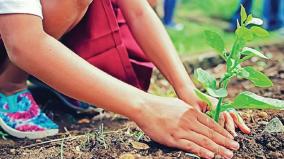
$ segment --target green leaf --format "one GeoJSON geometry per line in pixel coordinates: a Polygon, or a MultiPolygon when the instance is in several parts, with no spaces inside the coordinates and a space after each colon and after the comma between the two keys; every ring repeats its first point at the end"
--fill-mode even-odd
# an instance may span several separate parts
{"type": "Polygon", "coordinates": [[[244,67],[243,69],[247,74],[248,72],[248,76],[242,76],[242,75],[244,74],[239,74],[239,76],[241,76],[244,78],[250,80],[255,86],[262,87],[269,87],[273,86],[273,84],[271,80],[264,74],[261,72],[254,69],[253,67],[249,66],[248,67],[244,67]]]}
{"type": "Polygon", "coordinates": [[[0,138],[4,139],[2,140],[7,140],[7,138],[5,138],[9,135],[7,134],[4,132],[3,133],[0,129],[0,138]]]}
{"type": "Polygon", "coordinates": [[[204,102],[208,105],[210,110],[213,110],[213,106],[207,95],[203,93],[199,90],[198,89],[194,89],[195,94],[204,102]]]}
{"type": "Polygon", "coordinates": [[[249,25],[249,24],[258,25],[260,26],[263,25],[263,20],[259,18],[254,18],[254,17],[249,21],[247,20],[246,24],[249,25]]]}
{"type": "Polygon", "coordinates": [[[230,57],[227,61],[226,65],[227,63],[226,68],[227,66],[227,70],[231,71],[229,70],[232,70],[235,65],[236,61],[237,60],[235,60],[231,58],[230,57]]]}
{"type": "Polygon", "coordinates": [[[237,38],[237,40],[235,41],[233,46],[232,49],[230,57],[235,60],[238,60],[240,57],[240,52],[245,45],[245,40],[241,39],[242,38],[237,38]]]}
{"type": "Polygon", "coordinates": [[[221,36],[214,32],[207,30],[204,32],[207,40],[207,43],[213,48],[223,57],[224,57],[223,52],[225,48],[225,45],[223,39],[222,40],[221,36]]]}
{"type": "Polygon", "coordinates": [[[241,16],[241,23],[244,24],[244,22],[245,22],[247,18],[247,14],[245,9],[243,5],[241,5],[241,14],[240,12],[241,16]]]}
{"type": "Polygon", "coordinates": [[[244,47],[241,53],[243,55],[247,55],[248,56],[252,55],[260,57],[266,59],[268,59],[265,55],[260,52],[259,51],[252,48],[245,47],[245,49],[244,47]]]}
{"type": "Polygon", "coordinates": [[[262,28],[258,26],[254,26],[252,27],[251,27],[250,31],[256,36],[262,38],[264,37],[268,37],[269,36],[269,32],[262,28]]]}
{"type": "Polygon", "coordinates": [[[243,67],[242,69],[238,75],[238,77],[247,79],[247,77],[248,79],[250,75],[248,71],[246,71],[243,67]]]}
{"type": "Polygon", "coordinates": [[[216,89],[208,88],[206,89],[209,95],[217,98],[224,97],[226,97],[228,94],[227,90],[224,88],[216,89]]]}
{"type": "Polygon", "coordinates": [[[236,30],[235,34],[240,38],[246,40],[244,41],[249,41],[253,40],[254,36],[253,31],[252,31],[244,26],[242,26],[236,30]]]}
{"type": "Polygon", "coordinates": [[[240,28],[241,26],[238,19],[237,20],[237,28],[240,28]]]}
{"type": "Polygon", "coordinates": [[[251,92],[246,91],[244,92],[243,92],[238,95],[230,106],[225,106],[221,109],[227,109],[228,107],[232,107],[236,109],[271,109],[280,110],[284,110],[284,101],[276,99],[261,97],[263,96],[259,96],[251,92]]]}
{"type": "Polygon", "coordinates": [[[194,74],[198,81],[202,83],[202,85],[206,88],[211,88],[215,89],[216,87],[216,81],[215,77],[208,72],[200,68],[196,69],[196,70],[194,74]]]}
{"type": "Polygon", "coordinates": [[[246,21],[246,25],[250,24],[250,22],[251,22],[253,18],[252,14],[249,14],[246,21]]]}

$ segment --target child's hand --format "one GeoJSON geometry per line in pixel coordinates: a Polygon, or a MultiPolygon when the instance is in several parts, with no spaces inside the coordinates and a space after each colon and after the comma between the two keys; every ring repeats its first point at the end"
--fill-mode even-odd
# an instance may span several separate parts
{"type": "MultiPolygon", "coordinates": [[[[250,132],[250,130],[244,122],[242,118],[240,116],[237,111],[232,111],[228,112],[224,112],[220,114],[219,124],[227,130],[234,136],[236,136],[236,133],[235,128],[237,127],[244,133],[249,134],[250,132]]],[[[194,89],[193,87],[189,87],[187,88],[179,89],[179,91],[177,91],[179,98],[188,104],[192,105],[194,108],[204,113],[210,110],[208,105],[204,102],[200,100],[192,90],[194,89]]],[[[210,96],[206,96],[211,100],[211,102],[214,107],[215,108],[218,102],[218,100],[217,99],[210,96]]]]}
{"type": "Polygon", "coordinates": [[[239,144],[233,140],[233,136],[229,133],[213,120],[203,113],[197,110],[191,106],[187,104],[181,100],[174,98],[158,97],[154,97],[150,102],[145,104],[144,109],[137,115],[135,120],[142,130],[154,140],[162,144],[172,147],[179,148],[186,151],[194,153],[204,158],[212,158],[217,154],[222,156],[225,158],[233,158],[233,153],[228,149],[236,150],[239,148],[239,144]]]}
{"type": "MultiPolygon", "coordinates": [[[[235,128],[239,128],[243,133],[250,134],[250,130],[243,120],[242,118],[237,111],[232,109],[233,110],[226,111],[221,113],[220,115],[219,124],[227,130],[234,136],[237,136],[235,129],[235,128]]],[[[209,109],[206,103],[202,102],[199,102],[200,108],[204,112],[208,111],[209,109]]],[[[214,106],[216,106],[218,102],[219,101],[215,98],[208,96],[208,97],[213,105],[214,106]]]]}
{"type": "Polygon", "coordinates": [[[237,135],[235,131],[235,128],[239,128],[242,132],[246,134],[250,134],[251,131],[250,130],[243,120],[242,118],[237,111],[233,110],[229,110],[229,111],[222,112],[220,115],[219,124],[224,127],[234,136],[238,136],[237,135]]]}

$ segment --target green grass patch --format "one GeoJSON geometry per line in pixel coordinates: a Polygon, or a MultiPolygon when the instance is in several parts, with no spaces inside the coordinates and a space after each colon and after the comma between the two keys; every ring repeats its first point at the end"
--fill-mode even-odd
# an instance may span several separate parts
{"type": "MultiPolygon", "coordinates": [[[[230,18],[238,8],[238,0],[232,0],[228,1],[220,0],[181,0],[177,8],[175,20],[176,18],[177,23],[181,23],[184,25],[184,29],[182,31],[178,31],[170,29],[168,29],[169,34],[180,55],[197,54],[195,53],[207,52],[212,50],[206,43],[204,34],[204,30],[211,30],[220,34],[224,38],[227,49],[231,46],[234,40],[234,33],[228,33],[223,30],[229,27],[229,20],[230,18]]],[[[270,37],[263,39],[259,39],[248,45],[260,45],[272,43],[282,40],[281,36],[276,33],[271,33],[270,37]]],[[[261,17],[263,0],[259,0],[254,3],[252,12],[254,16],[261,17]]]]}

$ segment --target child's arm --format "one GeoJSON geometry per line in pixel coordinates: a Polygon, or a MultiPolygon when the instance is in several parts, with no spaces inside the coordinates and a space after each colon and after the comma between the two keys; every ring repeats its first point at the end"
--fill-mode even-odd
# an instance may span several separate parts
{"type": "Polygon", "coordinates": [[[168,80],[173,86],[178,96],[183,100],[190,104],[199,108],[199,101],[193,90],[195,87],[193,83],[189,77],[178,55],[176,50],[171,41],[167,33],[162,24],[152,9],[147,3],[147,1],[143,0],[136,1],[130,0],[119,0],[118,2],[126,18],[128,24],[131,30],[137,41],[146,54],[153,62],[165,76],[168,80]]]}
{"type": "Polygon", "coordinates": [[[56,89],[65,94],[90,103],[96,103],[97,105],[104,106],[105,109],[110,109],[121,114],[129,116],[137,111],[135,106],[138,106],[144,99],[146,93],[113,78],[102,71],[89,64],[55,39],[48,35],[43,31],[41,19],[35,16],[20,14],[16,14],[12,15],[0,15],[0,33],[6,47],[10,60],[22,69],[31,74],[37,77],[56,89]],[[124,98],[133,100],[126,100],[116,95],[123,89],[124,98]],[[108,108],[113,105],[124,105],[121,107],[116,107],[108,108]]]}
{"type": "Polygon", "coordinates": [[[16,14],[10,15],[0,15],[0,33],[4,41],[10,60],[19,67],[42,80],[54,88],[67,95],[101,107],[108,110],[127,116],[133,120],[154,140],[166,145],[197,153],[203,157],[208,158],[213,158],[215,152],[227,157],[232,157],[232,152],[225,148],[238,149],[238,144],[232,140],[233,137],[225,130],[205,115],[197,111],[193,108],[182,101],[174,98],[167,98],[154,96],[146,93],[124,83],[110,76],[89,64],[59,42],[44,32],[42,26],[40,18],[30,15],[16,14]]]}
{"type": "MultiPolygon", "coordinates": [[[[159,69],[166,77],[173,86],[179,98],[198,109],[207,110],[207,105],[200,101],[194,92],[195,87],[193,83],[189,77],[181,61],[178,56],[177,52],[167,33],[162,24],[152,9],[145,0],[118,0],[119,4],[124,14],[132,32],[138,42],[146,54],[155,64],[159,69]]],[[[247,129],[245,123],[240,123],[236,121],[236,124],[243,130],[247,129]]],[[[215,98],[211,98],[213,103],[217,103],[215,98]]],[[[227,118],[226,122],[230,123],[234,121],[228,121],[232,118],[227,118]]],[[[234,127],[230,127],[232,128],[228,131],[235,132],[234,127]]]]}

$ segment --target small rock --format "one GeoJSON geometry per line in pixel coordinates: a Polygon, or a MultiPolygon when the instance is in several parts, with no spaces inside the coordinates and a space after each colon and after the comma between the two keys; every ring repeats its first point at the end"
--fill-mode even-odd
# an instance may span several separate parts
{"type": "Polygon", "coordinates": [[[16,152],[16,150],[14,149],[10,149],[10,153],[13,154],[17,153],[16,152]]]}
{"type": "Polygon", "coordinates": [[[135,159],[135,156],[133,154],[127,153],[128,154],[123,154],[118,158],[121,159],[135,159]]]}
{"type": "Polygon", "coordinates": [[[274,159],[279,158],[283,155],[281,153],[277,152],[271,152],[268,154],[271,158],[276,158],[274,159]]]}
{"type": "Polygon", "coordinates": [[[262,118],[267,118],[268,116],[269,115],[265,112],[262,112],[258,113],[258,116],[262,118]]]}
{"type": "Polygon", "coordinates": [[[78,152],[82,151],[80,150],[80,146],[76,146],[76,148],[75,148],[77,152],[78,152]]]}
{"type": "Polygon", "coordinates": [[[90,122],[90,120],[85,118],[80,120],[77,122],[80,124],[89,124],[90,122]]]}
{"type": "Polygon", "coordinates": [[[132,147],[139,150],[146,150],[150,148],[147,144],[139,142],[134,141],[132,142],[131,143],[132,147]]]}
{"type": "Polygon", "coordinates": [[[249,121],[251,117],[252,116],[248,113],[243,113],[241,114],[242,118],[246,121],[249,121]]]}
{"type": "Polygon", "coordinates": [[[273,118],[266,126],[264,130],[264,132],[273,133],[284,132],[284,127],[282,123],[279,118],[275,117],[277,118],[273,118]]]}

